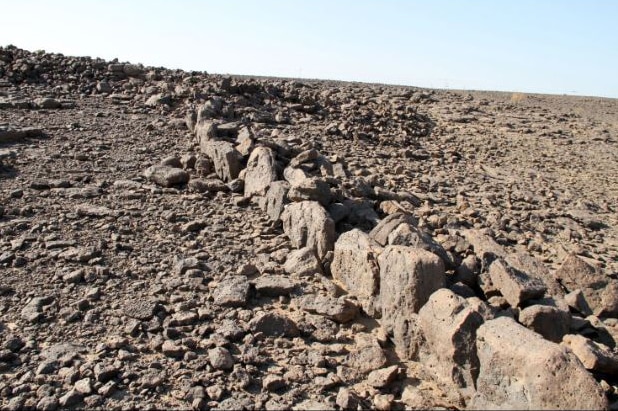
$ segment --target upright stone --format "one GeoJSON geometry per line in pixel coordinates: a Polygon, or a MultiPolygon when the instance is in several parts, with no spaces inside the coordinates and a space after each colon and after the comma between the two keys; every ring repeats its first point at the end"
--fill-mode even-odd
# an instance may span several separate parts
{"type": "Polygon", "coordinates": [[[213,162],[216,174],[225,182],[230,182],[238,177],[241,167],[241,163],[240,154],[236,151],[231,143],[224,141],[207,140],[202,144],[200,146],[201,151],[209,157],[210,157],[213,162]]]}
{"type": "Polygon", "coordinates": [[[330,268],[334,279],[348,292],[357,297],[364,311],[371,316],[378,314],[375,301],[378,295],[379,287],[379,269],[377,258],[383,248],[365,233],[356,228],[341,235],[334,246],[334,258],[330,268]]]}
{"type": "Polygon", "coordinates": [[[419,342],[418,328],[416,314],[427,301],[432,293],[444,286],[446,279],[444,265],[441,259],[434,254],[424,250],[403,246],[387,246],[378,258],[378,262],[380,269],[380,286],[378,302],[382,315],[382,324],[388,332],[393,334],[395,345],[399,347],[398,351],[407,358],[413,358],[417,353],[419,342]]]}
{"type": "Polygon", "coordinates": [[[464,391],[470,398],[474,392],[475,382],[478,375],[479,365],[476,350],[476,331],[483,322],[482,316],[471,308],[465,299],[457,295],[448,289],[443,288],[432,294],[428,302],[419,310],[419,321],[426,343],[427,349],[421,351],[421,362],[426,366],[435,370],[437,375],[447,382],[453,384],[464,391]]]}
{"type": "Polygon", "coordinates": [[[245,178],[244,190],[245,198],[254,195],[265,195],[270,184],[277,179],[276,162],[276,156],[272,149],[261,146],[254,149],[248,159],[245,178]]]}
{"type": "Polygon", "coordinates": [[[529,276],[525,273],[515,269],[506,264],[503,260],[497,259],[490,264],[489,269],[489,275],[493,284],[500,292],[512,307],[518,307],[521,303],[531,299],[538,298],[542,298],[547,288],[541,279],[535,278],[529,276]]]}
{"type": "Polygon", "coordinates": [[[273,181],[270,185],[266,194],[265,200],[262,207],[271,220],[275,221],[279,220],[284,209],[285,199],[290,186],[287,181],[273,181]]]}
{"type": "Polygon", "coordinates": [[[285,234],[289,237],[292,244],[295,248],[309,247],[315,249],[318,258],[322,260],[328,252],[333,250],[335,238],[335,225],[332,219],[328,215],[324,208],[319,203],[312,201],[304,201],[287,205],[282,213],[281,217],[285,234]]]}

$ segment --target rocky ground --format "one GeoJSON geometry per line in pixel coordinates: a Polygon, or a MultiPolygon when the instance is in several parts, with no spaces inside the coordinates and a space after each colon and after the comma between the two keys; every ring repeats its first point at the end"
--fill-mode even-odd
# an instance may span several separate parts
{"type": "Polygon", "coordinates": [[[116,409],[273,409],[550,408],[618,408],[618,100],[508,93],[447,91],[364,84],[220,76],[4,48],[0,52],[0,398],[4,409],[78,407],[116,409]]]}

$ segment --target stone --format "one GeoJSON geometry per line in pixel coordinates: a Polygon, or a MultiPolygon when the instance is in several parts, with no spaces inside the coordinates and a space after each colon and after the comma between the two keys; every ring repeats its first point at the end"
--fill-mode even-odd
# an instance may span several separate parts
{"type": "Polygon", "coordinates": [[[262,388],[266,390],[271,392],[279,390],[287,386],[285,379],[277,375],[270,374],[265,377],[262,382],[262,388]]]}
{"type": "Polygon", "coordinates": [[[240,307],[246,305],[249,293],[250,285],[246,276],[239,275],[239,276],[228,277],[224,279],[218,284],[213,292],[214,303],[221,306],[225,306],[240,307]]]}
{"type": "Polygon", "coordinates": [[[379,311],[376,307],[376,299],[378,295],[380,280],[380,271],[377,260],[378,256],[382,251],[382,247],[367,234],[356,228],[341,235],[334,245],[334,256],[330,267],[333,278],[344,290],[357,297],[364,311],[369,315],[374,316],[379,315],[379,311]]]}
{"type": "Polygon", "coordinates": [[[153,165],[144,172],[144,176],[149,180],[163,187],[171,187],[187,183],[191,177],[189,175],[184,169],[161,165],[153,165]]]}
{"type": "Polygon", "coordinates": [[[201,152],[207,155],[213,162],[215,172],[220,179],[226,182],[230,182],[238,177],[241,169],[241,156],[234,148],[233,144],[225,141],[219,141],[207,140],[200,145],[201,152]]]}
{"type": "Polygon", "coordinates": [[[185,352],[186,352],[186,348],[178,344],[171,340],[167,340],[163,342],[161,349],[162,352],[165,356],[173,358],[178,358],[178,359],[183,357],[185,352]]]}
{"type": "Polygon", "coordinates": [[[287,195],[289,200],[298,202],[301,201],[318,201],[321,205],[326,207],[331,202],[332,196],[329,183],[319,178],[305,178],[294,182],[289,190],[287,195]]]}
{"type": "Polygon", "coordinates": [[[479,369],[479,364],[476,352],[476,331],[483,322],[483,317],[471,308],[466,300],[445,287],[433,293],[426,304],[419,311],[419,321],[426,344],[426,349],[421,350],[420,360],[427,368],[432,369],[442,380],[468,392],[469,397],[474,391],[475,383],[479,369]]]}
{"type": "Polygon", "coordinates": [[[381,309],[383,323],[389,330],[399,316],[405,317],[410,314],[417,313],[435,291],[444,287],[446,279],[444,265],[441,259],[434,254],[425,250],[403,246],[387,246],[378,258],[378,264],[380,268],[380,281],[379,302],[381,309]]]}
{"type": "Polygon", "coordinates": [[[277,175],[276,156],[272,149],[268,147],[260,146],[254,149],[248,159],[245,177],[244,194],[247,197],[254,195],[265,195],[271,183],[277,180],[277,175]]]}
{"type": "Polygon", "coordinates": [[[375,388],[384,388],[394,380],[397,376],[399,365],[394,365],[389,367],[375,370],[369,373],[367,377],[367,383],[371,386],[375,388]]]}
{"type": "Polygon", "coordinates": [[[321,295],[309,294],[299,298],[299,306],[304,310],[308,312],[324,316],[327,318],[339,323],[345,323],[354,319],[358,312],[358,307],[350,301],[344,296],[338,298],[321,295]]]}
{"type": "Polygon", "coordinates": [[[317,256],[320,260],[324,258],[328,252],[333,250],[335,239],[335,226],[333,221],[328,215],[325,210],[319,203],[312,201],[302,201],[304,202],[293,203],[286,206],[281,216],[283,223],[283,230],[290,240],[291,244],[296,248],[308,247],[313,248],[316,252],[317,256]]]}
{"type": "Polygon", "coordinates": [[[157,308],[157,303],[153,301],[139,299],[135,299],[126,302],[123,308],[123,311],[126,316],[142,321],[147,321],[151,319],[154,315],[157,308]]]}
{"type": "Polygon", "coordinates": [[[373,228],[369,234],[369,236],[382,246],[388,245],[388,237],[394,229],[398,227],[400,224],[405,223],[416,226],[418,222],[414,217],[408,214],[400,213],[395,213],[388,216],[382,220],[373,228]]]}
{"type": "Polygon", "coordinates": [[[61,107],[61,103],[53,98],[42,97],[34,100],[33,102],[36,108],[43,109],[56,109],[61,107]]]}
{"type": "Polygon", "coordinates": [[[296,286],[294,282],[288,278],[280,275],[264,275],[255,279],[254,284],[256,291],[262,295],[274,297],[283,296],[288,296],[292,293],[296,286]]]}
{"type": "Polygon", "coordinates": [[[527,274],[509,266],[506,262],[501,259],[496,259],[490,264],[488,272],[493,285],[505,298],[511,307],[516,307],[528,300],[543,297],[547,289],[542,280],[528,276],[527,274]]]}
{"type": "Polygon", "coordinates": [[[603,390],[572,352],[559,345],[543,339],[540,335],[517,323],[509,317],[500,317],[486,322],[478,328],[476,342],[480,368],[476,384],[477,392],[467,408],[475,409],[606,409],[608,404],[603,390]]]}
{"type": "Polygon", "coordinates": [[[357,347],[352,350],[346,357],[346,362],[347,366],[362,374],[366,374],[377,369],[385,367],[388,362],[386,355],[376,339],[371,337],[357,342],[357,347]]]}
{"type": "Polygon", "coordinates": [[[300,276],[309,276],[315,274],[322,274],[323,272],[321,265],[317,258],[315,249],[310,247],[304,247],[297,250],[293,250],[288,255],[284,267],[285,272],[289,274],[296,274],[300,276]]]}
{"type": "Polygon", "coordinates": [[[388,244],[393,245],[402,245],[424,249],[433,253],[442,259],[448,269],[454,269],[455,266],[452,260],[442,246],[433,240],[429,234],[414,226],[408,223],[400,223],[388,236],[388,244]]]}
{"type": "Polygon", "coordinates": [[[74,385],[74,390],[83,395],[90,395],[93,391],[91,380],[90,378],[84,378],[82,379],[77,381],[74,385]]]}
{"type": "Polygon", "coordinates": [[[230,191],[227,185],[220,180],[216,179],[206,179],[198,178],[196,179],[191,179],[188,184],[189,190],[194,192],[201,193],[206,193],[215,194],[219,192],[226,192],[230,191]]]}
{"type": "Polygon", "coordinates": [[[568,334],[564,336],[561,345],[570,349],[588,370],[614,376],[618,376],[618,357],[602,344],[599,344],[581,335],[568,334]]]}
{"type": "Polygon", "coordinates": [[[210,363],[215,369],[228,370],[233,369],[234,363],[232,356],[228,350],[222,347],[215,347],[215,348],[208,350],[208,358],[210,363]]]}
{"type": "Polygon", "coordinates": [[[300,332],[296,323],[287,317],[286,316],[270,312],[263,312],[252,319],[249,323],[249,327],[252,332],[256,333],[260,332],[267,336],[278,337],[284,337],[293,338],[299,336],[300,332]]]}
{"type": "Polygon", "coordinates": [[[59,399],[59,405],[64,408],[73,407],[78,404],[83,400],[83,395],[74,389],[73,389],[63,394],[59,399]]]}
{"type": "Polygon", "coordinates": [[[197,119],[197,122],[194,127],[194,131],[196,136],[197,141],[201,147],[209,141],[216,139],[217,135],[217,127],[215,123],[209,121],[205,121],[201,119],[197,119]]]}
{"type": "Polygon", "coordinates": [[[523,325],[541,335],[546,339],[559,344],[562,340],[563,336],[569,333],[571,314],[567,311],[562,310],[556,307],[545,305],[534,304],[523,309],[519,315],[519,322],[523,325]]]}
{"type": "Polygon", "coordinates": [[[287,197],[287,193],[290,187],[289,183],[285,181],[276,181],[271,183],[266,194],[263,206],[261,207],[266,213],[272,221],[277,221],[279,220],[284,209],[285,201],[287,197]]]}
{"type": "Polygon", "coordinates": [[[346,410],[356,410],[360,407],[362,402],[360,397],[349,389],[344,387],[341,387],[338,392],[336,399],[336,403],[341,409],[346,410]]]}

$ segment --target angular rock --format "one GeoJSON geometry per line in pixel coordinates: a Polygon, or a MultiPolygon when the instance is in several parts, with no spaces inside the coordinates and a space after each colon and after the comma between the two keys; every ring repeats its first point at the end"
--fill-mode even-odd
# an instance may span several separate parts
{"type": "Polygon", "coordinates": [[[388,216],[382,220],[373,228],[369,234],[369,236],[382,246],[388,245],[388,237],[399,225],[405,223],[416,226],[418,222],[414,217],[408,214],[400,213],[395,213],[388,216]]]}
{"type": "Polygon", "coordinates": [[[252,332],[256,333],[260,332],[267,336],[279,337],[282,336],[292,338],[299,336],[300,332],[296,323],[287,317],[282,315],[270,312],[265,312],[253,318],[249,323],[249,327],[252,332]]]}
{"type": "Polygon", "coordinates": [[[421,351],[421,362],[427,367],[433,369],[440,378],[449,383],[473,393],[479,368],[479,364],[476,352],[476,331],[483,322],[482,316],[471,308],[465,299],[457,295],[450,290],[443,288],[432,294],[428,301],[419,311],[419,321],[426,343],[426,348],[421,351]]]}
{"type": "Polygon", "coordinates": [[[378,262],[380,269],[380,286],[379,301],[381,306],[383,319],[388,323],[390,318],[396,313],[417,313],[427,301],[432,293],[445,285],[445,274],[443,262],[435,255],[425,250],[403,246],[387,246],[378,258],[378,262]]]}
{"type": "Polygon", "coordinates": [[[528,276],[527,274],[511,267],[501,259],[496,259],[490,264],[488,272],[493,286],[500,292],[512,307],[517,307],[522,303],[528,300],[543,297],[547,289],[542,280],[528,276]]]}
{"type": "Polygon", "coordinates": [[[614,376],[618,376],[618,357],[605,347],[581,335],[568,334],[563,337],[562,345],[569,348],[580,360],[586,369],[596,372],[614,376]]]}
{"type": "Polygon", "coordinates": [[[468,406],[472,409],[606,409],[608,404],[603,390],[573,353],[554,343],[545,340],[539,335],[507,317],[500,317],[483,324],[477,331],[477,350],[480,366],[479,376],[477,380],[477,393],[468,406]]]}
{"type": "Polygon", "coordinates": [[[571,314],[567,311],[562,310],[556,307],[536,304],[525,308],[519,313],[519,322],[523,325],[541,335],[548,340],[556,343],[560,343],[564,335],[568,333],[570,329],[570,324],[571,314]]]}
{"type": "Polygon", "coordinates": [[[238,177],[241,169],[241,156],[231,143],[224,141],[218,141],[208,140],[200,144],[201,152],[207,155],[212,160],[217,176],[226,182],[230,182],[238,177]]]}
{"type": "Polygon", "coordinates": [[[608,277],[598,268],[588,263],[573,253],[566,257],[561,266],[555,273],[556,278],[558,278],[563,286],[570,291],[581,290],[586,302],[596,315],[605,316],[618,316],[618,281],[612,279],[608,277]]]}
{"type": "Polygon", "coordinates": [[[370,373],[367,378],[367,383],[371,386],[375,388],[381,388],[385,387],[389,384],[396,378],[399,366],[398,365],[394,365],[389,367],[375,370],[370,373]]]}
{"type": "Polygon", "coordinates": [[[274,297],[281,296],[288,296],[295,288],[295,284],[293,281],[286,277],[278,275],[264,275],[259,277],[254,281],[254,285],[257,292],[263,295],[274,297]]]}
{"type": "Polygon", "coordinates": [[[176,168],[162,165],[154,165],[145,170],[144,175],[147,179],[163,187],[170,187],[187,183],[190,178],[188,173],[184,170],[180,168],[176,168]]]}
{"type": "Polygon", "coordinates": [[[285,272],[291,274],[296,274],[302,276],[306,276],[316,274],[322,274],[323,272],[321,265],[317,258],[316,253],[314,248],[304,247],[297,250],[293,250],[288,255],[284,267],[285,272]]]}
{"type": "Polygon", "coordinates": [[[335,238],[335,227],[333,221],[319,203],[311,201],[304,201],[287,205],[284,210],[281,216],[283,223],[283,229],[285,233],[290,239],[292,245],[297,248],[307,247],[315,249],[318,257],[321,261],[328,252],[333,250],[335,238]]]}
{"type": "Polygon", "coordinates": [[[285,181],[276,181],[271,183],[266,194],[265,199],[261,207],[266,213],[272,221],[277,221],[279,220],[284,209],[285,201],[287,197],[287,193],[290,187],[289,183],[285,181]]]}
{"type": "Polygon", "coordinates": [[[248,298],[250,285],[247,277],[240,275],[238,276],[228,277],[224,279],[217,286],[213,292],[214,303],[218,305],[237,307],[246,305],[247,300],[248,298]]]}
{"type": "Polygon", "coordinates": [[[377,258],[382,251],[382,247],[365,233],[356,228],[341,235],[334,246],[334,257],[330,267],[333,278],[344,290],[357,297],[364,311],[372,317],[380,312],[375,306],[379,288],[379,269],[377,258]]]}
{"type": "Polygon", "coordinates": [[[369,338],[360,341],[357,343],[357,347],[346,356],[346,363],[349,367],[362,374],[365,374],[375,370],[386,366],[388,362],[386,355],[375,338],[369,338]]]}
{"type": "Polygon", "coordinates": [[[287,195],[290,200],[298,202],[301,201],[318,201],[321,205],[326,206],[331,202],[332,196],[330,189],[330,185],[322,179],[318,178],[304,178],[297,182],[295,181],[292,185],[287,195]]]}
{"type": "Polygon", "coordinates": [[[261,146],[254,149],[248,159],[245,177],[244,194],[247,197],[254,195],[265,195],[271,183],[277,180],[276,156],[271,148],[261,146]]]}
{"type": "Polygon", "coordinates": [[[344,296],[338,298],[327,296],[310,294],[304,296],[299,299],[299,306],[305,311],[323,316],[339,323],[345,323],[350,321],[355,318],[358,312],[357,306],[351,302],[344,296]]]}
{"type": "Polygon", "coordinates": [[[451,258],[440,244],[433,240],[429,234],[414,226],[408,223],[400,223],[388,236],[388,244],[393,245],[402,245],[424,249],[433,253],[442,259],[446,266],[451,269],[456,268],[451,258]]]}
{"type": "Polygon", "coordinates": [[[198,119],[194,127],[196,138],[201,147],[206,145],[207,142],[216,139],[217,133],[217,125],[211,122],[198,119]]]}
{"type": "Polygon", "coordinates": [[[233,358],[228,350],[222,347],[216,347],[209,350],[208,353],[208,358],[211,365],[216,369],[225,370],[229,370],[233,368],[234,364],[233,358]]]}

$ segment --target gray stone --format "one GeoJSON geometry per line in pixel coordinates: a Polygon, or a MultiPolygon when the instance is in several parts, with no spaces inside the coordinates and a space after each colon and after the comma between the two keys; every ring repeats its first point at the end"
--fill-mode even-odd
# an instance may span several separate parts
{"type": "Polygon", "coordinates": [[[265,195],[271,183],[277,180],[276,156],[272,149],[261,146],[254,149],[248,159],[245,177],[244,194],[247,197],[254,195],[265,195]]]}
{"type": "Polygon", "coordinates": [[[504,297],[513,308],[528,300],[543,297],[547,289],[543,281],[537,278],[531,277],[525,273],[509,266],[506,262],[501,259],[496,259],[490,264],[488,272],[494,286],[504,297]]]}
{"type": "Polygon", "coordinates": [[[279,220],[284,209],[285,200],[287,197],[287,193],[290,187],[289,183],[285,181],[276,181],[271,183],[266,194],[262,208],[273,222],[279,220]]]}
{"type": "Polygon", "coordinates": [[[399,365],[395,365],[388,367],[375,370],[370,373],[367,378],[367,383],[371,386],[375,388],[384,388],[389,384],[397,377],[398,369],[399,365]]]}
{"type": "Polygon", "coordinates": [[[388,362],[386,355],[376,339],[372,337],[365,338],[357,342],[357,346],[346,357],[346,365],[361,374],[366,374],[374,370],[382,368],[386,366],[388,362]]]}
{"type": "Polygon", "coordinates": [[[477,392],[468,407],[474,409],[606,409],[608,405],[603,390],[573,353],[558,345],[543,339],[540,335],[516,323],[512,318],[500,317],[484,323],[477,331],[477,350],[480,366],[479,376],[477,380],[477,392]]]}
{"type": "Polygon", "coordinates": [[[281,216],[283,223],[283,230],[290,240],[292,245],[297,248],[308,247],[315,249],[319,259],[323,259],[329,251],[333,251],[335,238],[335,227],[333,221],[319,203],[311,201],[302,201],[304,202],[293,203],[286,206],[281,216]]]}
{"type": "Polygon", "coordinates": [[[535,304],[525,308],[519,313],[519,322],[523,325],[541,335],[546,339],[553,342],[560,343],[564,335],[568,333],[570,329],[570,325],[571,313],[552,306],[535,304]]]}
{"type": "Polygon", "coordinates": [[[209,350],[208,353],[209,362],[215,369],[228,370],[233,368],[234,364],[233,358],[228,350],[222,347],[216,347],[209,350]]]}
{"type": "Polygon", "coordinates": [[[371,316],[379,315],[379,309],[375,307],[379,289],[379,269],[377,258],[383,248],[365,233],[356,228],[341,235],[334,246],[334,257],[330,267],[334,280],[345,290],[358,298],[364,311],[371,316]]]}
{"type": "Polygon", "coordinates": [[[296,274],[302,276],[307,276],[315,274],[321,274],[323,273],[321,265],[317,258],[315,249],[310,247],[304,247],[297,250],[293,250],[288,255],[284,267],[285,272],[291,274],[296,274]]]}
{"type": "Polygon", "coordinates": [[[428,301],[419,311],[419,321],[426,344],[420,355],[421,362],[428,368],[433,369],[442,380],[467,391],[469,396],[473,393],[476,379],[478,375],[479,365],[476,350],[476,331],[483,322],[482,316],[471,308],[466,300],[444,287],[432,294],[428,301]]]}
{"type": "Polygon", "coordinates": [[[326,206],[331,202],[332,196],[330,189],[330,185],[322,179],[318,178],[304,178],[297,182],[295,181],[292,185],[287,195],[290,200],[298,202],[301,201],[318,201],[321,205],[326,206]]]}
{"type": "Polygon", "coordinates": [[[222,280],[217,286],[213,292],[214,303],[223,306],[245,306],[248,298],[250,285],[246,276],[234,276],[232,277],[228,277],[222,280]]]}
{"type": "Polygon", "coordinates": [[[614,376],[618,376],[618,357],[603,345],[596,343],[585,337],[580,335],[568,334],[563,337],[562,345],[569,348],[577,357],[581,361],[585,368],[592,371],[614,376]]]}
{"type": "Polygon", "coordinates": [[[260,332],[267,336],[279,337],[282,336],[291,338],[299,336],[300,332],[295,322],[283,315],[270,312],[259,314],[249,322],[249,327],[253,333],[260,332]]]}
{"type": "Polygon", "coordinates": [[[416,226],[417,220],[413,216],[402,213],[395,213],[388,216],[382,220],[373,228],[369,234],[369,236],[382,246],[388,245],[388,238],[392,231],[400,225],[400,224],[405,223],[416,226]]]}
{"type": "Polygon", "coordinates": [[[275,297],[280,296],[288,296],[295,289],[295,284],[293,281],[286,277],[278,275],[264,275],[257,278],[254,283],[256,291],[263,295],[275,297]]]}
{"type": "Polygon", "coordinates": [[[338,298],[321,295],[309,294],[299,298],[299,306],[305,311],[323,316],[339,323],[345,323],[354,319],[358,313],[358,307],[350,301],[344,296],[338,298]]]}
{"type": "Polygon", "coordinates": [[[214,166],[215,172],[219,178],[226,182],[230,182],[238,177],[241,169],[241,157],[239,152],[235,150],[233,144],[225,141],[221,141],[205,140],[200,145],[201,152],[207,155],[212,161],[214,166]]]}
{"type": "Polygon", "coordinates": [[[163,187],[170,187],[187,183],[190,178],[188,173],[184,170],[180,168],[176,168],[162,165],[154,165],[145,170],[144,175],[147,179],[163,187]]]}

